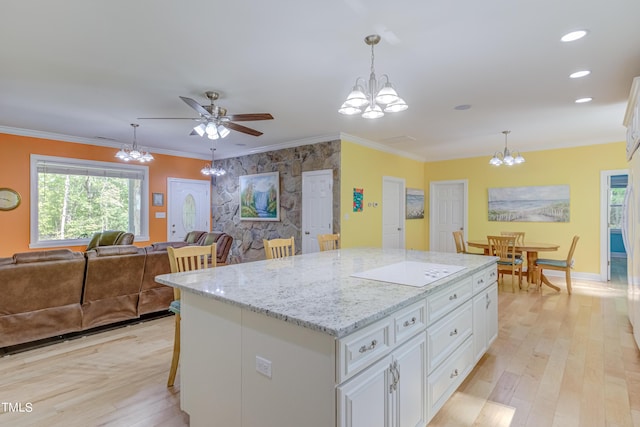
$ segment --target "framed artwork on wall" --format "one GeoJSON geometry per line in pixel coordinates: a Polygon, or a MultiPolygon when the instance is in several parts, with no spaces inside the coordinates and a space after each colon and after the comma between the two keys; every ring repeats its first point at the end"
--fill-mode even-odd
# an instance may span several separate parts
{"type": "Polygon", "coordinates": [[[425,206],[424,205],[424,190],[420,189],[406,188],[406,219],[423,219],[425,206]]]}
{"type": "Polygon", "coordinates": [[[570,214],[570,185],[555,185],[553,186],[537,186],[492,188],[488,188],[488,220],[504,222],[569,222],[570,214]]]}
{"type": "Polygon", "coordinates": [[[279,187],[279,172],[272,172],[259,174],[239,176],[240,211],[240,220],[266,221],[280,221],[279,217],[280,205],[279,200],[280,196],[279,187]]]}
{"type": "Polygon", "coordinates": [[[152,206],[164,206],[164,194],[162,193],[152,193],[152,206]]]}

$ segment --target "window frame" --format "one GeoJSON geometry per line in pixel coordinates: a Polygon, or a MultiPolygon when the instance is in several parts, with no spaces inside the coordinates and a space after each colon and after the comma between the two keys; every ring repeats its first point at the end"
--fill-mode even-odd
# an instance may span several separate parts
{"type": "Polygon", "coordinates": [[[142,173],[141,197],[140,216],[140,234],[134,236],[134,241],[149,241],[149,170],[148,166],[133,164],[127,164],[71,158],[30,154],[30,239],[29,248],[43,248],[77,246],[88,245],[90,238],[83,239],[39,240],[38,197],[38,163],[42,161],[49,161],[59,163],[68,164],[73,167],[103,168],[112,170],[116,169],[120,169],[129,171],[134,170],[142,173]]]}

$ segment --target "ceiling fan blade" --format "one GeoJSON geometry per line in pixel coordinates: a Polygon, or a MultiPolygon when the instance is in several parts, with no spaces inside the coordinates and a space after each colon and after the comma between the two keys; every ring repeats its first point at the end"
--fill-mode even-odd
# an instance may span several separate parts
{"type": "Polygon", "coordinates": [[[190,98],[186,97],[179,96],[185,103],[195,110],[201,115],[205,117],[210,118],[211,114],[202,106],[194,100],[190,98]]]}
{"type": "Polygon", "coordinates": [[[247,114],[238,114],[225,116],[230,120],[237,121],[252,121],[265,120],[269,120],[274,119],[272,115],[268,113],[249,113],[247,114]]]}
{"type": "Polygon", "coordinates": [[[255,136],[259,136],[263,134],[263,133],[258,131],[238,124],[231,122],[225,122],[223,125],[228,128],[236,131],[255,136]]]}

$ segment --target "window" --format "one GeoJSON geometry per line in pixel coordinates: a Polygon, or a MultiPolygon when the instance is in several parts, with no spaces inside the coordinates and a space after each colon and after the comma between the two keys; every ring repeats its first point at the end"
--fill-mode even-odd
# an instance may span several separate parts
{"type": "Polygon", "coordinates": [[[31,158],[31,247],[73,246],[86,244],[95,232],[107,230],[122,230],[134,233],[136,240],[148,240],[148,166],[143,166],[34,155],[31,158]]]}

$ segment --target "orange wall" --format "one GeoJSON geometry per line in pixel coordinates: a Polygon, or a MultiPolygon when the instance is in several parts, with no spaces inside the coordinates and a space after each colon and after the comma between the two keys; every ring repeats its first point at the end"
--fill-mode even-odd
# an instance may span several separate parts
{"type": "MultiPolygon", "coordinates": [[[[30,155],[34,154],[100,161],[114,162],[115,148],[105,147],[4,134],[0,133],[0,158],[3,162],[0,166],[0,186],[14,189],[21,195],[22,201],[19,207],[11,211],[0,211],[0,257],[8,257],[17,252],[29,251],[30,231],[30,155]]],[[[147,246],[150,242],[167,241],[167,225],[166,218],[155,218],[156,212],[166,212],[167,178],[203,179],[200,170],[206,161],[159,154],[154,154],[155,160],[149,163],[149,198],[153,192],[165,194],[165,207],[154,207],[149,200],[150,217],[149,226],[150,241],[134,242],[139,246],[147,246]]],[[[69,249],[82,251],[86,246],[78,246],[69,249]]]]}

